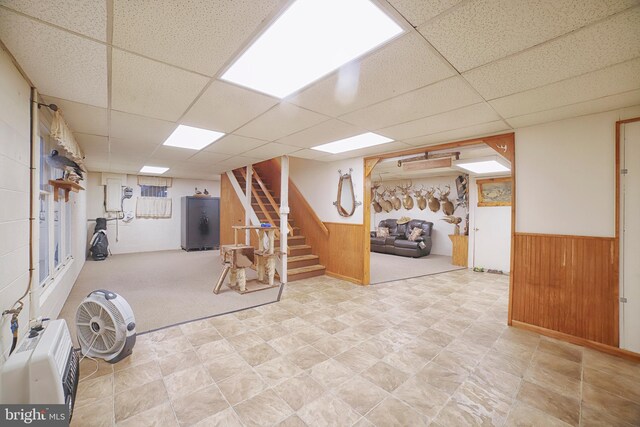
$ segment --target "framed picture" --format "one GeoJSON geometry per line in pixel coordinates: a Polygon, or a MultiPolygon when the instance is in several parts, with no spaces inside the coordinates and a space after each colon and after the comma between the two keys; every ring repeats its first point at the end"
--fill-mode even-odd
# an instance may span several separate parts
{"type": "Polygon", "coordinates": [[[510,206],[512,198],[512,181],[511,177],[505,177],[505,178],[477,179],[478,193],[478,207],[499,206],[510,206]]]}

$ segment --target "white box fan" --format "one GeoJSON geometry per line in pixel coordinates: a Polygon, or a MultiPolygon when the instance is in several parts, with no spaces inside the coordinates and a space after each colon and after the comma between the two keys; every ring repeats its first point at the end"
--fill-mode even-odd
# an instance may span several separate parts
{"type": "Polygon", "coordinates": [[[114,292],[106,290],[96,290],[91,292],[79,306],[76,313],[76,321],[77,337],[83,354],[89,357],[100,358],[110,363],[116,363],[131,354],[136,340],[135,320],[133,312],[130,306],[123,297],[114,292]]]}

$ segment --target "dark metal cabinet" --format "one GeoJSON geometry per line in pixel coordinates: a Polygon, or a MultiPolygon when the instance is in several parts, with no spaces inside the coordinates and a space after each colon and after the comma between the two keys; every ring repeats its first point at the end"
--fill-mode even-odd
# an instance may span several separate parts
{"type": "Polygon", "coordinates": [[[202,197],[184,196],[181,201],[181,212],[182,216],[181,233],[181,247],[185,250],[201,250],[218,248],[220,239],[220,198],[206,198],[202,197]]]}

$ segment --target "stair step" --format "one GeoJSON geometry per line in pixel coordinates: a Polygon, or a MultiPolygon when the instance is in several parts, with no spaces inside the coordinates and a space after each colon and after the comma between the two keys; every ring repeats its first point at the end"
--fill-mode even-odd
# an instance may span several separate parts
{"type": "Polygon", "coordinates": [[[313,248],[309,245],[299,245],[295,246],[289,246],[289,255],[290,257],[294,256],[307,255],[311,254],[311,249],[313,248]]]}
{"type": "Polygon", "coordinates": [[[317,276],[324,275],[326,270],[325,266],[317,264],[315,265],[303,267],[292,269],[288,269],[287,272],[288,281],[290,282],[304,279],[317,276]]]}
{"type": "Polygon", "coordinates": [[[309,255],[291,256],[288,257],[288,266],[287,270],[289,271],[294,270],[298,268],[311,266],[319,264],[319,256],[310,254],[309,255]]]}
{"type": "MultiPolygon", "coordinates": [[[[289,247],[299,245],[305,245],[306,241],[305,236],[288,236],[287,241],[289,247]]],[[[275,240],[275,244],[278,248],[280,245],[280,241],[281,240],[277,239],[275,240]]]]}

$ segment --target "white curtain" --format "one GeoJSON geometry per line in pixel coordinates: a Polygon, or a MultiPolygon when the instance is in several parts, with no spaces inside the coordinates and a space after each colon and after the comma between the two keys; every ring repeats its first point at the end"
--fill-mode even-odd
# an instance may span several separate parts
{"type": "Polygon", "coordinates": [[[172,210],[172,198],[148,197],[138,197],[136,208],[136,218],[171,218],[172,210]]]}
{"type": "Polygon", "coordinates": [[[58,142],[78,165],[86,172],[86,168],[84,165],[84,157],[83,153],[75,139],[71,131],[59,111],[55,111],[53,114],[53,119],[51,124],[50,135],[52,138],[58,142]]]}
{"type": "Polygon", "coordinates": [[[157,177],[151,176],[138,176],[138,185],[142,186],[143,185],[151,186],[168,187],[172,187],[172,178],[157,177]]]}

